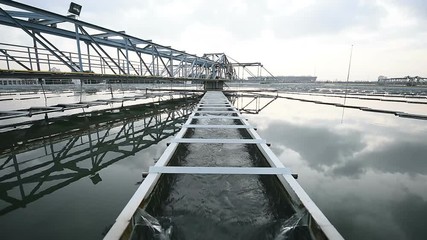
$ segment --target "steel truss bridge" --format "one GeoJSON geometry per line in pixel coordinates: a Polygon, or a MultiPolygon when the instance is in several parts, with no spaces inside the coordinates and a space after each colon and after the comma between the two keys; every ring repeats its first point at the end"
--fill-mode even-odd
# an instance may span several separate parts
{"type": "Polygon", "coordinates": [[[0,0],[0,25],[21,29],[29,38],[31,45],[20,45],[12,43],[0,43],[0,78],[43,79],[55,78],[68,79],[96,79],[124,81],[137,79],[142,80],[162,79],[167,80],[191,80],[202,81],[233,80],[243,78],[245,71],[251,76],[260,76],[263,68],[270,74],[261,63],[240,63],[236,61],[232,62],[225,53],[207,53],[200,57],[196,55],[155,43],[151,40],[142,39],[125,33],[125,31],[116,31],[79,20],[73,15],[65,16],[13,1],[5,0],[0,0]],[[250,72],[249,67],[256,68],[250,72]],[[64,51],[64,48],[73,50],[64,51]]]}

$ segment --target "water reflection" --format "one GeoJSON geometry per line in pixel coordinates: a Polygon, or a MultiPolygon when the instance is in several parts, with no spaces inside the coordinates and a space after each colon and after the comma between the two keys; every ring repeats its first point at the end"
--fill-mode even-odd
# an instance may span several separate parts
{"type": "Polygon", "coordinates": [[[95,236],[101,237],[102,230],[94,226],[110,224],[134,191],[137,186],[119,185],[125,182],[133,181],[136,185],[135,173],[140,176],[143,169],[153,163],[153,158],[159,151],[150,147],[180,131],[180,126],[188,117],[198,99],[188,99],[187,101],[172,100],[117,109],[82,114],[59,118],[54,122],[47,125],[40,121],[29,127],[1,133],[0,138],[0,224],[3,237],[22,239],[43,237],[61,239],[91,239],[95,236]],[[23,225],[22,219],[28,218],[31,214],[31,224],[23,225]],[[73,228],[69,228],[70,221],[79,221],[73,228]],[[57,230],[50,229],[51,224],[56,226],[57,230]],[[29,231],[17,231],[20,227],[29,231]],[[52,213],[52,209],[59,210],[56,214],[52,213]],[[123,199],[118,205],[116,199],[123,199]],[[128,193],[123,196],[117,196],[124,192],[128,193]],[[56,219],[61,215],[63,220],[56,219]],[[105,207],[113,205],[112,209],[105,207]],[[148,148],[148,152],[141,151],[148,148]],[[106,168],[114,164],[113,168],[106,168]],[[76,201],[70,203],[71,198],[76,201]],[[108,218],[102,217],[111,214],[108,218]],[[149,156],[148,160],[143,156],[149,156]],[[80,234],[84,231],[85,235],[80,234]]]}
{"type": "Polygon", "coordinates": [[[424,226],[424,217],[427,212],[427,160],[427,128],[424,121],[396,118],[395,116],[348,110],[344,124],[340,124],[340,108],[284,100],[280,99],[257,116],[248,116],[250,122],[257,126],[259,134],[272,143],[272,149],[286,165],[299,175],[298,181],[341,234],[347,239],[423,239],[427,232],[424,226]]]}
{"type": "Polygon", "coordinates": [[[426,231],[423,219],[424,219],[427,214],[427,202],[420,197],[413,194],[409,194],[406,198],[396,203],[396,206],[392,208],[392,216],[396,219],[397,223],[409,239],[418,239],[423,236],[425,236],[426,231]]]}
{"type": "Polygon", "coordinates": [[[418,142],[398,141],[366,153],[361,154],[353,159],[350,160],[345,164],[334,170],[335,173],[349,176],[363,174],[368,169],[374,169],[381,172],[392,173],[411,174],[409,175],[422,174],[427,174],[427,163],[426,159],[427,153],[427,142],[418,142]]]}
{"type": "Polygon", "coordinates": [[[365,147],[364,143],[359,132],[348,132],[340,133],[329,129],[318,127],[293,124],[288,122],[282,121],[284,122],[271,122],[268,128],[263,130],[263,135],[268,136],[269,141],[277,142],[299,153],[304,160],[312,167],[320,170],[324,167],[329,167],[342,162],[343,159],[351,156],[365,147]]]}
{"type": "Polygon", "coordinates": [[[258,114],[276,100],[278,96],[277,92],[275,93],[266,94],[261,92],[231,92],[226,93],[226,95],[230,100],[230,101],[240,112],[248,114],[258,114]]]}

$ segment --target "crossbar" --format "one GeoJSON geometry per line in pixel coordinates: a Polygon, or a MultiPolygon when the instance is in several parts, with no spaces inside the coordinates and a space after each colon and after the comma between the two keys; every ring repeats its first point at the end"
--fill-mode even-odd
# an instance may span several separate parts
{"type": "Polygon", "coordinates": [[[198,106],[198,108],[211,109],[231,109],[235,110],[237,108],[230,106],[217,106],[213,107],[209,106],[210,107],[202,106],[198,106]]]}
{"type": "Polygon", "coordinates": [[[214,104],[216,103],[212,104],[208,104],[204,103],[205,104],[199,104],[200,107],[207,106],[231,106],[231,105],[227,103],[219,104],[214,104]]]}
{"type": "Polygon", "coordinates": [[[185,124],[181,126],[185,128],[214,128],[231,129],[243,129],[254,128],[253,126],[249,125],[203,125],[189,124],[185,124]]]}
{"type": "Polygon", "coordinates": [[[149,173],[156,173],[179,174],[225,174],[248,175],[269,175],[288,174],[292,174],[288,168],[261,167],[192,167],[170,166],[151,166],[149,169],[149,173]]]}
{"type": "Polygon", "coordinates": [[[229,102],[225,101],[219,101],[221,102],[215,101],[201,101],[200,104],[229,104],[229,102]]]}
{"type": "Polygon", "coordinates": [[[210,139],[192,138],[180,138],[176,139],[172,139],[171,142],[174,143],[199,143],[218,144],[260,144],[265,143],[267,142],[263,139],[210,139]]]}
{"type": "Polygon", "coordinates": [[[246,117],[236,116],[224,116],[213,115],[209,116],[194,116],[191,118],[196,119],[232,119],[241,120],[246,119],[246,117]]]}
{"type": "Polygon", "coordinates": [[[240,111],[233,111],[235,110],[231,111],[210,111],[198,110],[193,112],[198,113],[237,113],[240,111]]]}

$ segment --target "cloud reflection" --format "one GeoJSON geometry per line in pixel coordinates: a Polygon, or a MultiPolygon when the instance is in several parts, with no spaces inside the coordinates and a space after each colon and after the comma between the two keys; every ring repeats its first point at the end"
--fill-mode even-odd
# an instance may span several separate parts
{"type": "MultiPolygon", "coordinates": [[[[267,136],[269,141],[274,142],[273,148],[277,155],[281,155],[286,149],[290,149],[298,153],[302,159],[308,163],[310,167],[316,170],[326,170],[331,174],[336,176],[359,177],[367,171],[372,170],[385,173],[418,174],[427,174],[427,162],[424,157],[427,156],[427,135],[424,139],[414,138],[400,138],[396,135],[392,141],[376,144],[374,148],[370,147],[375,139],[367,137],[371,132],[353,129],[339,132],[333,128],[329,128],[322,126],[314,126],[300,125],[284,121],[274,121],[268,125],[266,129],[260,129],[261,136],[267,136]]],[[[287,159],[282,159],[285,163],[287,159]]]]}
{"type": "Polygon", "coordinates": [[[257,118],[253,119],[258,127],[259,134],[273,144],[272,149],[288,167],[300,174],[299,182],[313,200],[345,239],[422,239],[427,233],[424,222],[424,217],[427,213],[427,199],[425,182],[427,178],[427,136],[424,121],[419,121],[393,118],[389,116],[360,113],[351,116],[351,120],[342,125],[336,125],[326,116],[317,113],[315,108],[310,115],[304,115],[304,121],[292,122],[296,119],[292,113],[273,120],[264,112],[257,118]]]}
{"type": "Polygon", "coordinates": [[[408,239],[418,239],[422,236],[427,236],[427,230],[425,226],[425,222],[423,220],[427,214],[427,202],[420,197],[416,195],[411,194],[401,201],[396,203],[395,207],[390,210],[394,218],[400,227],[405,233],[408,239]]]}
{"type": "Polygon", "coordinates": [[[351,132],[339,133],[335,132],[331,129],[320,127],[293,124],[288,122],[280,122],[276,121],[269,124],[267,128],[262,131],[261,136],[268,136],[268,140],[284,146],[298,152],[302,158],[308,162],[310,166],[316,169],[320,169],[325,167],[329,167],[342,162],[357,152],[361,151],[365,146],[360,133],[355,131],[351,132]]]}
{"type": "Polygon", "coordinates": [[[328,217],[334,220],[333,223],[340,231],[345,239],[384,239],[393,240],[416,239],[420,239],[420,236],[425,236],[427,233],[423,219],[427,213],[427,202],[417,195],[411,194],[406,195],[403,199],[396,198],[386,202],[378,199],[374,200],[361,195],[354,194],[342,199],[338,202],[329,205],[327,211],[332,213],[328,217]]]}
{"type": "Polygon", "coordinates": [[[335,174],[345,176],[359,176],[369,169],[373,169],[377,171],[388,173],[398,173],[414,175],[415,174],[427,174],[427,162],[425,158],[427,155],[427,142],[422,142],[400,141],[396,140],[396,141],[382,147],[360,155],[356,158],[350,160],[343,165],[333,170],[335,174]]]}

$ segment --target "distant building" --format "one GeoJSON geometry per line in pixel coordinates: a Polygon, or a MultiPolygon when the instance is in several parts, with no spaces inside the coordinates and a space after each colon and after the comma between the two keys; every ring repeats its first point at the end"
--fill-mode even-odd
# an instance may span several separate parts
{"type": "Polygon", "coordinates": [[[61,72],[61,70],[59,68],[53,67],[49,70],[52,72],[61,72]]]}
{"type": "Polygon", "coordinates": [[[388,77],[380,75],[378,78],[378,82],[384,81],[388,79],[386,78],[388,77]]]}
{"type": "Polygon", "coordinates": [[[306,83],[315,82],[317,78],[316,76],[273,76],[275,77],[269,76],[261,76],[259,77],[248,77],[248,81],[253,82],[260,82],[264,81],[268,82],[285,83],[306,83]]]}
{"type": "Polygon", "coordinates": [[[403,84],[409,86],[415,86],[421,84],[426,84],[427,80],[427,78],[425,78],[418,76],[413,77],[409,76],[401,77],[397,77],[389,78],[385,76],[379,76],[378,79],[378,84],[382,85],[391,84],[403,84]]]}
{"type": "Polygon", "coordinates": [[[33,85],[37,84],[37,80],[35,79],[0,79],[0,85],[33,85]]]}

